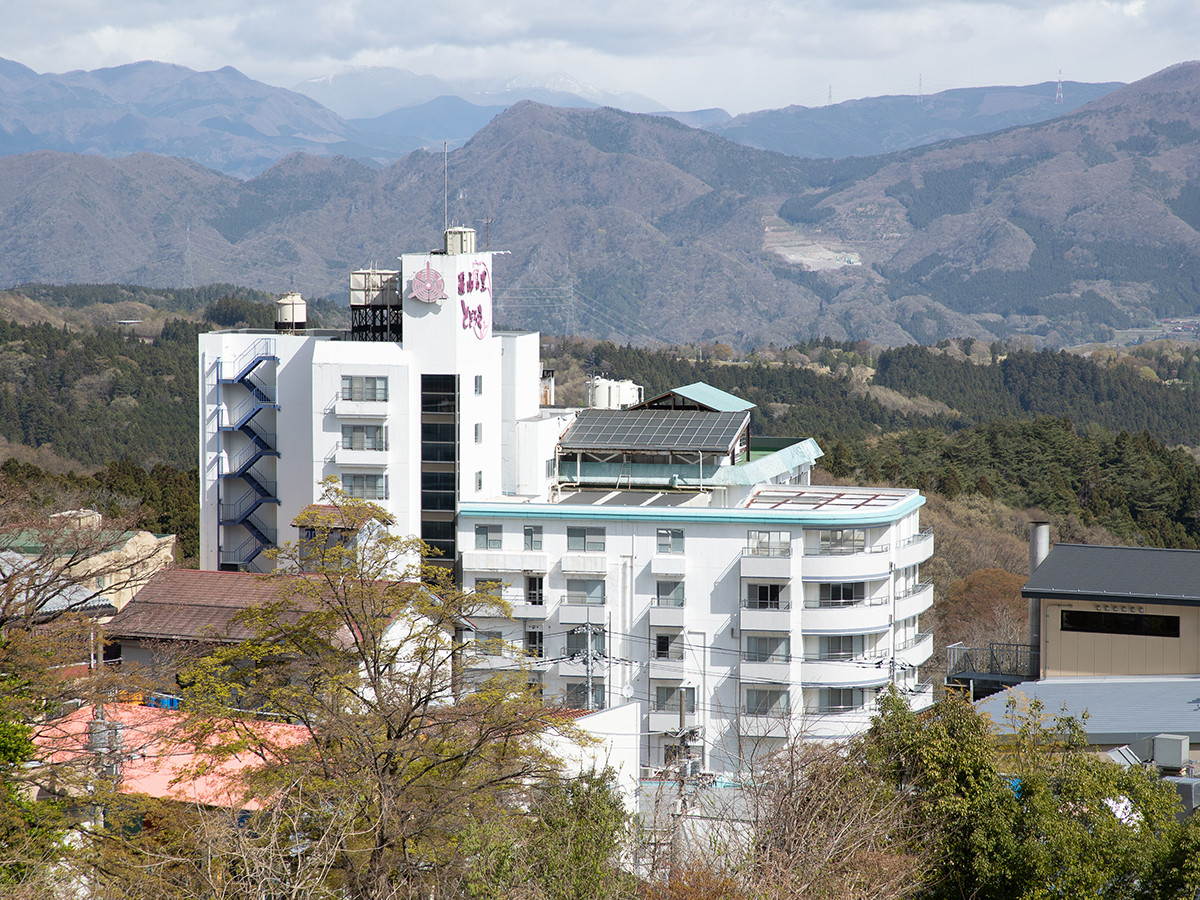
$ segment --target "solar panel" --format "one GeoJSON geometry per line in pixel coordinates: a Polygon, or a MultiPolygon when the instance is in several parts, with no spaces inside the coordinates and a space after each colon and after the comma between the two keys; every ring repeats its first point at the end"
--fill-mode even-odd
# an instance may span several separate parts
{"type": "Polygon", "coordinates": [[[747,412],[715,412],[691,410],[587,410],[581,411],[562,439],[560,446],[565,451],[616,450],[675,450],[701,452],[724,452],[730,450],[750,417],[747,412]]]}

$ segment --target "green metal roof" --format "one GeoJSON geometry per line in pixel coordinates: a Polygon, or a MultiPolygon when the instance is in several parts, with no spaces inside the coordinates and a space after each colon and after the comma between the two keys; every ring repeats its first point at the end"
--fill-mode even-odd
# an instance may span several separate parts
{"type": "Polygon", "coordinates": [[[703,382],[698,382],[679,387],[630,408],[644,408],[673,394],[714,412],[744,412],[754,408],[755,404],[703,382]]]}

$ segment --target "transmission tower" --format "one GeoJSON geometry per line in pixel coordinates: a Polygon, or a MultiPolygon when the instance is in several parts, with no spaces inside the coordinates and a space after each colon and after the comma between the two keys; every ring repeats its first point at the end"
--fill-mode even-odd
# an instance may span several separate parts
{"type": "Polygon", "coordinates": [[[1064,103],[1063,90],[1062,72],[1060,68],[1058,79],[1055,101],[1055,104],[1060,105],[1064,103]]]}

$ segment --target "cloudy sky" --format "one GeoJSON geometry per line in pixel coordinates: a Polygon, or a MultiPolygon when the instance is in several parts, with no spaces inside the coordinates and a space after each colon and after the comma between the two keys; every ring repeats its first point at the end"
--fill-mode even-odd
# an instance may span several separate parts
{"type": "Polygon", "coordinates": [[[185,4],[174,0],[49,0],[27,4],[11,0],[0,33],[0,55],[46,73],[156,59],[205,70],[231,65],[254,78],[283,87],[353,66],[392,66],[441,77],[538,82],[560,73],[607,90],[640,92],[675,110],[721,106],[734,113],[797,104],[813,106],[857,97],[938,91],[961,86],[1034,83],[1062,77],[1069,81],[1133,81],[1182,60],[1200,57],[1200,4],[1195,0],[659,0],[583,0],[469,0],[417,3],[407,0],[219,0],[185,4]]]}

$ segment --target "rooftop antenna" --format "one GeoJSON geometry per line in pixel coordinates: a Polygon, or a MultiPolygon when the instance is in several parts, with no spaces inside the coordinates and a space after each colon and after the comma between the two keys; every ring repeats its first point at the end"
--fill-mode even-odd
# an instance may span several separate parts
{"type": "Polygon", "coordinates": [[[1062,74],[1062,70],[1060,68],[1059,73],[1055,101],[1054,101],[1056,105],[1060,105],[1064,103],[1062,74]]]}
{"type": "Polygon", "coordinates": [[[443,188],[444,210],[444,233],[448,228],[448,142],[444,141],[444,184],[443,188]]]}

